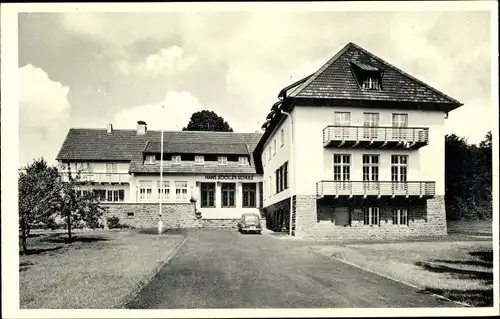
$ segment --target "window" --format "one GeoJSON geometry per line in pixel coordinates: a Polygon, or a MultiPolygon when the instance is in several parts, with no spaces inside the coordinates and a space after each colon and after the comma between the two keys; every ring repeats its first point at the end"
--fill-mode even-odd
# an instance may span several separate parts
{"type": "Polygon", "coordinates": [[[391,155],[391,178],[393,191],[406,191],[407,186],[408,160],[408,155],[391,155]]]}
{"type": "Polygon", "coordinates": [[[379,216],[379,208],[377,207],[363,207],[364,223],[364,225],[377,226],[378,226],[380,221],[379,216]]]}
{"type": "Polygon", "coordinates": [[[218,159],[218,164],[221,165],[227,165],[227,157],[223,156],[219,156],[218,159]]]}
{"type": "Polygon", "coordinates": [[[156,159],[155,155],[147,155],[145,160],[145,164],[155,164],[156,160],[156,159]]]}
{"type": "Polygon", "coordinates": [[[351,156],[348,154],[334,154],[334,165],[333,169],[334,177],[334,181],[349,181],[350,179],[350,174],[351,156]]]}
{"type": "Polygon", "coordinates": [[[256,184],[254,183],[243,183],[242,185],[243,207],[246,208],[255,208],[256,206],[256,184]]]}
{"type": "Polygon", "coordinates": [[[221,189],[222,191],[222,207],[225,208],[230,208],[235,207],[235,183],[222,183],[221,189]]]}
{"type": "Polygon", "coordinates": [[[406,208],[394,208],[392,211],[392,221],[394,225],[407,225],[408,223],[408,213],[406,208]]]}
{"type": "Polygon", "coordinates": [[[100,202],[101,201],[105,201],[107,200],[107,196],[106,191],[105,189],[100,189],[98,190],[94,190],[94,194],[96,195],[100,202]]]}
{"type": "Polygon", "coordinates": [[[374,76],[367,76],[363,82],[363,88],[365,89],[369,89],[376,90],[380,89],[380,82],[378,77],[374,76]]]}
{"type": "Polygon", "coordinates": [[[393,138],[394,138],[398,140],[402,140],[406,138],[406,134],[407,130],[406,129],[408,126],[408,114],[403,114],[393,113],[392,116],[392,125],[393,129],[392,130],[393,138]]]}
{"type": "Polygon", "coordinates": [[[128,212],[127,215],[127,217],[133,217],[134,215],[134,213],[132,212],[128,212]]]}
{"type": "Polygon", "coordinates": [[[271,150],[271,146],[269,146],[268,149],[268,160],[270,160],[272,155],[271,150]]]}
{"type": "Polygon", "coordinates": [[[279,168],[275,170],[275,180],[276,186],[275,184],[276,189],[276,193],[282,192],[281,191],[281,172],[279,168]]]}
{"type": "Polygon", "coordinates": [[[283,184],[284,189],[288,189],[288,162],[285,162],[284,166],[283,164],[283,184]]]}
{"type": "Polygon", "coordinates": [[[215,206],[215,183],[201,183],[201,207],[204,208],[214,208],[215,206]]]}
{"type": "Polygon", "coordinates": [[[204,156],[195,156],[195,164],[198,165],[203,165],[204,163],[204,156]]]}
{"type": "Polygon", "coordinates": [[[284,144],[284,129],[281,129],[280,134],[280,146],[281,148],[284,144]]]}
{"type": "Polygon", "coordinates": [[[276,154],[277,148],[277,142],[276,137],[273,141],[273,155],[276,154]]]}
{"type": "Polygon", "coordinates": [[[77,171],[87,172],[91,172],[92,171],[92,167],[90,163],[77,163],[77,171]]]}
{"type": "Polygon", "coordinates": [[[377,137],[378,130],[375,128],[379,126],[379,113],[364,113],[364,121],[363,138],[368,139],[376,139],[377,137]]]}
{"type": "Polygon", "coordinates": [[[266,150],[264,150],[262,156],[262,163],[264,167],[266,163],[266,150]]]}
{"type": "Polygon", "coordinates": [[[170,182],[168,181],[162,181],[162,183],[159,182],[161,181],[157,181],[158,197],[158,199],[166,200],[169,199],[170,193],[170,182]]]}
{"type": "Polygon", "coordinates": [[[139,181],[139,200],[142,201],[148,201],[152,199],[152,181],[139,181]]]}
{"type": "Polygon", "coordinates": [[[118,171],[118,163],[106,163],[106,173],[117,173],[118,171]]]}
{"type": "Polygon", "coordinates": [[[239,165],[247,165],[249,164],[248,157],[244,156],[240,156],[242,157],[239,157],[239,165]]]}
{"type": "Polygon", "coordinates": [[[124,190],[107,190],[107,194],[106,199],[108,202],[120,202],[124,201],[124,190]]]}
{"type": "Polygon", "coordinates": [[[181,156],[179,155],[176,155],[172,156],[171,160],[172,162],[172,164],[181,164],[181,156]]]}
{"type": "Polygon", "coordinates": [[[176,200],[185,200],[188,198],[187,185],[187,181],[177,181],[175,182],[176,200]]]}

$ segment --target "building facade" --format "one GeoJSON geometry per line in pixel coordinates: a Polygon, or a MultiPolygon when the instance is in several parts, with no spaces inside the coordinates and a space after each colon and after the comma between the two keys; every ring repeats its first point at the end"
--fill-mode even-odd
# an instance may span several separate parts
{"type": "Polygon", "coordinates": [[[262,134],[258,133],[188,132],[164,132],[163,163],[163,177],[160,179],[161,141],[161,131],[148,131],[146,122],[138,121],[137,130],[113,130],[111,123],[107,129],[70,129],[57,158],[64,177],[68,179],[70,175],[78,178],[80,192],[96,192],[106,209],[105,218],[113,216],[120,218],[120,222],[135,227],[147,228],[156,226],[160,217],[160,199],[162,203],[161,216],[165,227],[175,228],[184,227],[236,227],[236,221],[245,212],[259,213],[262,206],[262,176],[256,173],[253,151],[262,134]]]}
{"type": "Polygon", "coordinates": [[[444,202],[444,150],[445,136],[444,125],[448,112],[462,105],[457,101],[436,90],[354,44],[350,42],[315,73],[283,89],[279,94],[280,101],[274,104],[262,129],[266,130],[255,151],[261,164],[263,177],[263,204],[268,227],[278,231],[290,231],[294,235],[307,237],[358,238],[384,238],[418,236],[437,236],[446,234],[446,218],[444,202]]]}

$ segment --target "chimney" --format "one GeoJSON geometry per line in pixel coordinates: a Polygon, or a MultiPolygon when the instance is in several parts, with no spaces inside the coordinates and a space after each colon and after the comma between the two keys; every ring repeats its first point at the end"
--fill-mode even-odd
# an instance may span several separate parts
{"type": "Polygon", "coordinates": [[[137,124],[137,135],[142,135],[146,134],[147,129],[147,125],[146,122],[142,121],[138,121],[137,124]]]}
{"type": "Polygon", "coordinates": [[[108,123],[107,126],[107,133],[110,134],[113,132],[113,127],[111,123],[108,123]]]}

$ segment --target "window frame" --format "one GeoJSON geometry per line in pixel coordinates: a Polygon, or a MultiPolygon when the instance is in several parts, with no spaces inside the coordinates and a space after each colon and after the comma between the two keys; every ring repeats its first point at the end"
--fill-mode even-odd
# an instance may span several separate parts
{"type": "Polygon", "coordinates": [[[284,128],[281,128],[280,133],[280,148],[284,146],[284,128]]]}
{"type": "Polygon", "coordinates": [[[157,181],[157,197],[159,201],[161,197],[162,200],[169,200],[170,198],[170,181],[166,181],[164,180],[162,181],[163,185],[160,185],[160,181],[157,181]]]}
{"type": "Polygon", "coordinates": [[[214,182],[208,183],[204,182],[203,181],[200,185],[200,194],[201,192],[200,201],[200,207],[203,208],[215,208],[216,206],[216,183],[214,182]],[[209,187],[207,186],[213,186],[213,188],[209,187]]]}
{"type": "Polygon", "coordinates": [[[242,183],[242,208],[256,208],[257,206],[257,183],[242,183]],[[253,206],[252,203],[252,199],[253,201],[253,206]]]}
{"type": "Polygon", "coordinates": [[[152,180],[139,180],[138,186],[139,196],[139,202],[147,202],[152,200],[152,180]],[[145,190],[144,191],[144,192],[141,191],[145,190]],[[144,195],[144,196],[141,195],[145,194],[144,195]]]}
{"type": "Polygon", "coordinates": [[[402,226],[408,226],[408,219],[409,221],[408,214],[408,208],[404,207],[394,207],[396,208],[392,208],[392,221],[393,225],[402,226]]]}
{"type": "Polygon", "coordinates": [[[175,200],[178,201],[183,201],[188,200],[188,182],[186,181],[176,181],[174,182],[175,192],[175,200]],[[177,186],[181,184],[182,182],[182,187],[179,187],[177,186]],[[179,192],[177,191],[180,190],[179,192]]]}
{"type": "Polygon", "coordinates": [[[203,155],[195,155],[195,160],[194,164],[197,165],[204,165],[205,163],[205,159],[203,155]]]}
{"type": "Polygon", "coordinates": [[[238,159],[238,164],[241,165],[245,165],[245,166],[249,165],[249,158],[245,156],[240,156],[238,159]]]}
{"type": "Polygon", "coordinates": [[[235,208],[236,206],[236,183],[221,183],[221,208],[235,208]],[[232,203],[231,201],[232,198],[232,203]]]}
{"type": "Polygon", "coordinates": [[[366,226],[372,226],[370,227],[376,226],[380,226],[380,208],[377,206],[366,206],[362,208],[363,214],[363,225],[366,226]],[[374,219],[378,223],[373,223],[374,219]],[[365,222],[368,221],[368,224],[365,222]]]}
{"type": "Polygon", "coordinates": [[[228,161],[227,156],[218,156],[218,165],[228,165],[228,161]]]}
{"type": "Polygon", "coordinates": [[[154,155],[146,155],[144,163],[146,165],[152,165],[156,164],[156,156],[154,155]]]}
{"type": "Polygon", "coordinates": [[[180,165],[182,161],[181,155],[172,155],[171,160],[171,164],[174,165],[180,165]]]}

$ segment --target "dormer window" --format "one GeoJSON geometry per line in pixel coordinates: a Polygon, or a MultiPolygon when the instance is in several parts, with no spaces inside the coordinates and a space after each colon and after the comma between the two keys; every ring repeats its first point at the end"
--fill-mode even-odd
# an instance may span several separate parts
{"type": "Polygon", "coordinates": [[[239,159],[239,165],[247,165],[249,164],[248,157],[244,156],[240,156],[239,159]]]}
{"type": "Polygon", "coordinates": [[[156,163],[156,159],[155,155],[147,155],[145,159],[145,164],[149,165],[154,164],[156,163]]]}
{"type": "Polygon", "coordinates": [[[365,89],[378,90],[380,89],[380,85],[379,78],[378,78],[374,76],[369,76],[365,78],[363,82],[363,88],[365,89]]]}
{"type": "Polygon", "coordinates": [[[371,64],[366,62],[354,61],[350,61],[351,69],[357,82],[362,89],[371,90],[382,90],[382,80],[383,70],[371,64]]]}
{"type": "Polygon", "coordinates": [[[218,164],[221,165],[227,165],[227,157],[225,156],[219,156],[218,159],[218,164]]]}
{"type": "Polygon", "coordinates": [[[175,156],[172,156],[172,164],[181,164],[181,156],[177,155],[173,155],[175,156]]]}
{"type": "Polygon", "coordinates": [[[195,164],[198,165],[203,165],[204,163],[204,156],[195,156],[195,164]]]}

